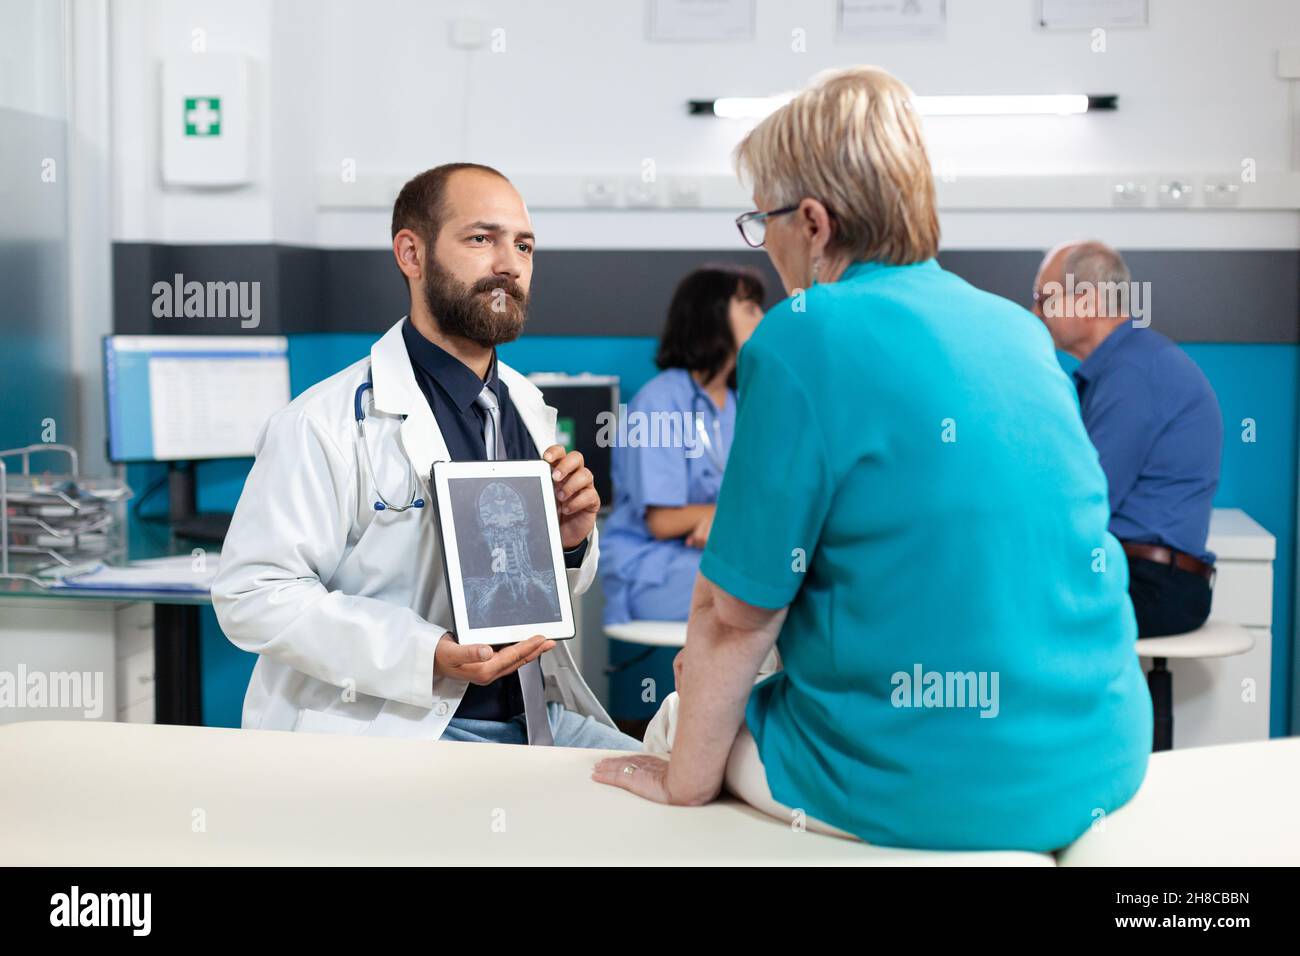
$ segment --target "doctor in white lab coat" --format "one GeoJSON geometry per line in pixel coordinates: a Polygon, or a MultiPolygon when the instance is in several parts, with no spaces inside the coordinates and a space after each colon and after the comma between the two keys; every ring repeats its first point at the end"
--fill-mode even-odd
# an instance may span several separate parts
{"type": "MultiPolygon", "coordinates": [[[[505,680],[527,663],[539,659],[549,721],[556,745],[641,750],[641,743],[617,730],[583,679],[565,643],[536,638],[497,649],[456,643],[433,507],[375,510],[380,495],[394,506],[431,498],[428,477],[433,461],[451,459],[433,409],[417,381],[402,333],[403,319],[373,346],[369,356],[308,389],[268,421],[257,441],[256,456],[225,541],[211,597],[224,633],[239,647],[259,655],[244,702],[242,725],[247,728],[422,738],[526,742],[521,719],[513,727],[474,722],[475,734],[460,733],[452,722],[468,686],[505,680]],[[356,391],[369,379],[374,389],[364,394],[365,451],[356,416],[356,391]]],[[[580,455],[556,446],[556,414],[537,387],[495,358],[495,344],[516,338],[524,323],[532,262],[533,230],[522,199],[506,178],[486,167],[459,164],[428,171],[407,184],[394,209],[394,254],[411,290],[411,324],[483,379],[494,368],[535,447],[553,464],[563,546],[581,565],[566,571],[572,594],[585,592],[596,577],[598,497],[580,455]],[[430,305],[442,302],[443,317],[431,314],[430,305]]]]}

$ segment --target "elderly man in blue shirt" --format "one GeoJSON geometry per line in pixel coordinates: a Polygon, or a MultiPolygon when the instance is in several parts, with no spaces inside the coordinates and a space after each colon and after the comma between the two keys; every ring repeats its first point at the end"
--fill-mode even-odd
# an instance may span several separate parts
{"type": "Polygon", "coordinates": [[[1057,347],[1081,361],[1074,373],[1085,428],[1098,451],[1109,484],[1110,531],[1122,542],[1130,568],[1130,590],[1140,638],[1183,633],[1200,628],[1209,615],[1215,556],[1206,548],[1213,498],[1218,484],[1223,436],[1222,416],[1212,386],[1188,355],[1164,335],[1150,328],[1150,296],[1134,284],[1121,254],[1101,242],[1068,242],[1050,251],[1041,264],[1034,286],[1035,313],[1044,321],[1057,347]]]}

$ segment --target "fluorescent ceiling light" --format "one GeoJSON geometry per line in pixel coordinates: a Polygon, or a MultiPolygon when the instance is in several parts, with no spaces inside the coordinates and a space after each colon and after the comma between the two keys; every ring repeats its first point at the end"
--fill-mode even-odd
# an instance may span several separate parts
{"type": "MultiPolygon", "coordinates": [[[[1092,111],[1117,109],[1118,95],[1050,94],[1046,95],[971,95],[917,96],[912,99],[922,115],[946,116],[963,115],[1074,115],[1092,111]]],[[[762,119],[790,101],[795,94],[788,93],[767,97],[725,97],[712,100],[694,100],[689,103],[690,113],[733,119],[762,119]]]]}
{"type": "Polygon", "coordinates": [[[712,101],[712,114],[718,117],[732,119],[750,118],[761,119],[774,112],[794,98],[793,92],[771,97],[725,97],[712,101]]]}
{"type": "Polygon", "coordinates": [[[1060,95],[1015,95],[923,96],[915,98],[920,114],[925,115],[1067,115],[1086,113],[1089,108],[1089,96],[1082,94],[1064,94],[1060,95]]]}

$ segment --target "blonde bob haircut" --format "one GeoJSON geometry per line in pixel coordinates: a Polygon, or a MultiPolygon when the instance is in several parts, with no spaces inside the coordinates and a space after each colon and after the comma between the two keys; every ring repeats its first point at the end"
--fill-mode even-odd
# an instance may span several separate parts
{"type": "Polygon", "coordinates": [[[918,113],[912,103],[910,90],[888,72],[875,67],[858,67],[821,74],[814,83],[756,126],[737,146],[733,157],[738,175],[775,208],[796,204],[805,198],[818,199],[832,215],[833,231],[827,251],[845,254],[852,260],[874,260],[899,266],[933,258],[938,252],[939,233],[933,180],[918,113]]]}

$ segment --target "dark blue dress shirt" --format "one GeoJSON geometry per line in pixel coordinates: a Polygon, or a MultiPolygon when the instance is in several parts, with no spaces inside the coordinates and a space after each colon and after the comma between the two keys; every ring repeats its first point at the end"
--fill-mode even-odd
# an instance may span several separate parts
{"type": "MultiPolygon", "coordinates": [[[[501,428],[508,459],[537,459],[540,454],[516,408],[510,400],[508,388],[498,377],[495,352],[485,381],[458,359],[424,337],[408,319],[403,323],[402,332],[417,382],[432,410],[452,461],[488,460],[484,438],[485,412],[474,403],[485,384],[496,394],[500,410],[501,428]]],[[[524,703],[517,674],[511,674],[484,686],[469,684],[454,716],[460,718],[506,721],[524,712],[524,703]]],[[[586,550],[585,540],[578,548],[565,553],[566,567],[579,567],[586,550]]]]}
{"type": "Polygon", "coordinates": [[[1116,328],[1074,372],[1085,427],[1098,452],[1108,482],[1111,513],[1110,531],[1122,541],[1160,544],[1213,563],[1214,556],[1206,547],[1213,498],[1218,485],[1223,437],[1223,422],[1216,396],[1205,376],[1187,354],[1163,334],[1127,322],[1116,328]]]}

